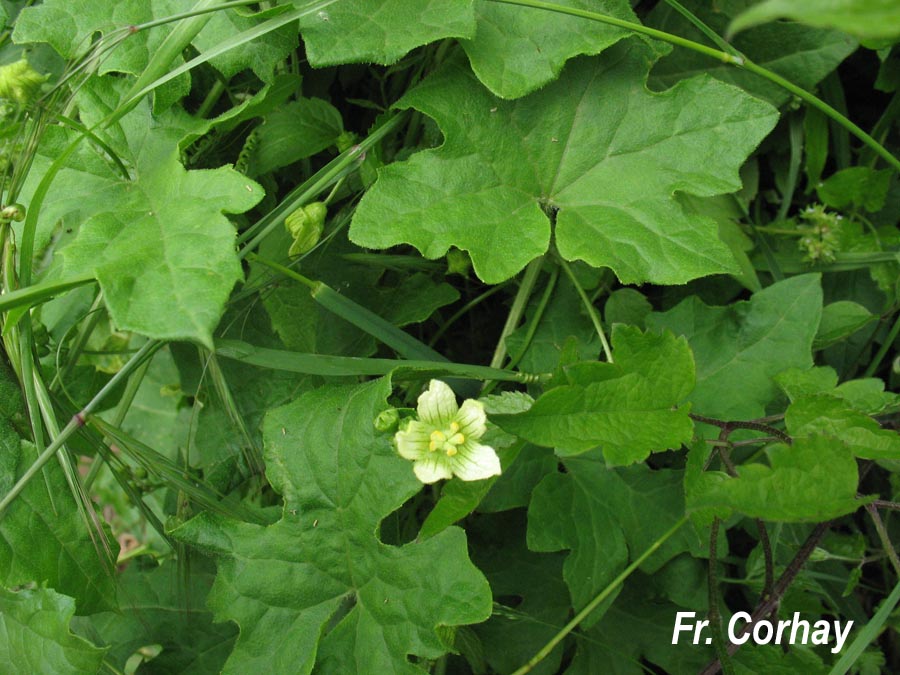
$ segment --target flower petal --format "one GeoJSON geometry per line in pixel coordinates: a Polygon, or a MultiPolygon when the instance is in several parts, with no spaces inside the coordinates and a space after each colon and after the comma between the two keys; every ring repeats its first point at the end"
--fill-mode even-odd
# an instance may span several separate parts
{"type": "Polygon", "coordinates": [[[406,459],[413,460],[417,460],[429,454],[430,433],[434,430],[432,427],[416,420],[410,420],[403,429],[397,432],[394,437],[397,450],[400,455],[406,459]]]}
{"type": "Polygon", "coordinates": [[[430,484],[442,479],[448,479],[452,477],[452,473],[446,455],[440,452],[431,453],[415,463],[413,468],[416,476],[423,483],[430,484]]]}
{"type": "Polygon", "coordinates": [[[486,431],[486,416],[483,404],[479,401],[472,399],[466,399],[456,415],[455,420],[460,426],[459,431],[467,438],[476,439],[480,438],[486,431]]]}
{"type": "Polygon", "coordinates": [[[434,379],[430,381],[428,390],[419,396],[417,411],[420,420],[438,429],[446,429],[454,419],[458,411],[458,407],[455,395],[448,385],[441,381],[434,379]]]}
{"type": "Polygon", "coordinates": [[[450,467],[455,475],[464,481],[471,481],[484,479],[502,473],[499,458],[492,447],[472,441],[468,441],[458,447],[458,453],[450,459],[450,467]]]}

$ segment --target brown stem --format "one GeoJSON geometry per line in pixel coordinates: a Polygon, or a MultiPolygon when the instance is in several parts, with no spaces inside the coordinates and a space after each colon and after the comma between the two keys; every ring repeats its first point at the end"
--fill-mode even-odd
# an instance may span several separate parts
{"type": "MultiPolygon", "coordinates": [[[[784,594],[802,569],[807,560],[831,525],[833,521],[827,521],[816,526],[773,587],[772,591],[766,599],[761,602],[753,612],[750,620],[741,631],[741,636],[751,631],[754,623],[772,614],[777,608],[784,594]]],[[[701,675],[715,675],[721,671],[721,663],[717,658],[701,671],[701,675]]],[[[741,645],[733,643],[728,643],[727,652],[731,656],[740,649],[741,645]]]]}
{"type": "Polygon", "coordinates": [[[774,563],[773,554],[770,541],[765,524],[761,519],[757,518],[756,521],[760,542],[763,551],[765,564],[765,578],[764,587],[761,595],[760,602],[764,601],[771,595],[774,582],[774,563]]]}
{"type": "Polygon", "coordinates": [[[688,415],[695,421],[712,425],[729,432],[738,429],[748,429],[763,432],[776,437],[787,444],[792,444],[792,438],[784,432],[767,424],[756,421],[742,421],[738,420],[724,421],[692,413],[688,415]]]}
{"type": "Polygon", "coordinates": [[[897,502],[885,500],[872,500],[871,505],[877,508],[884,508],[894,510],[900,510],[900,502],[897,502]]]}

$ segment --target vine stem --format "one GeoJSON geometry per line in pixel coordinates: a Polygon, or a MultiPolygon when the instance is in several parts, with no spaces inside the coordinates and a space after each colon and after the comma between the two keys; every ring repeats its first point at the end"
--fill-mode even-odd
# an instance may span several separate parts
{"type": "Polygon", "coordinates": [[[527,267],[516,295],[496,345],[494,353],[489,366],[495,368],[501,368],[507,354],[506,339],[517,327],[524,313],[541,270],[544,258],[542,256],[532,261],[527,267]]]}
{"type": "Polygon", "coordinates": [[[688,522],[688,516],[683,516],[678,522],[651,545],[589,603],[524,665],[512,673],[512,675],[525,675],[552,652],[555,647],[585,619],[605,600],[642,564],[682,527],[688,522]]]}
{"type": "Polygon", "coordinates": [[[689,417],[694,421],[715,426],[729,433],[738,429],[744,429],[758,431],[769,434],[776,437],[783,442],[789,445],[792,444],[792,438],[784,432],[772,426],[755,421],[724,421],[702,415],[693,413],[689,413],[689,417]]]}
{"type": "MultiPolygon", "coordinates": [[[[741,635],[748,633],[756,622],[772,614],[777,608],[784,594],[801,570],[816,547],[831,525],[833,521],[828,521],[819,524],[815,527],[774,586],[768,597],[758,605],[752,614],[750,620],[741,631],[741,635]]],[[[702,671],[700,675],[715,675],[722,669],[718,657],[702,671]]],[[[732,655],[738,651],[742,645],[732,642],[727,646],[727,654],[732,655]]]]}
{"type": "Polygon", "coordinates": [[[561,257],[557,257],[560,265],[574,286],[591,320],[600,339],[603,351],[607,361],[613,363],[613,356],[598,314],[593,304],[577,280],[568,263],[561,257]]]}
{"type": "Polygon", "coordinates": [[[859,139],[874,152],[883,159],[896,171],[900,174],[900,161],[875,139],[837,110],[816,96],[781,76],[751,61],[745,57],[728,53],[666,32],[603,14],[536,0],[490,0],[491,2],[539,9],[583,18],[618,27],[703,54],[709,57],[755,74],[785,89],[826,115],[859,139]]]}

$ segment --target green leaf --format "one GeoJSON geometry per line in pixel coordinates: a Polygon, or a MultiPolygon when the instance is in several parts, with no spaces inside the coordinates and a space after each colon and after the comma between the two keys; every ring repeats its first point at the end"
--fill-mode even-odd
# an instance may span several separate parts
{"type": "Polygon", "coordinates": [[[846,402],[836,397],[819,394],[801,397],[792,403],[785,413],[785,423],[790,434],[794,437],[816,435],[831,436],[847,446],[855,456],[866,459],[900,460],[900,435],[889,429],[883,429],[874,419],[849,407],[846,402]]]}
{"type": "MultiPolygon", "coordinates": [[[[287,25],[277,29],[214,58],[209,63],[220,71],[226,80],[246,69],[251,69],[263,82],[270,83],[274,81],[276,68],[298,45],[296,26],[287,25]]],[[[201,54],[217,46],[230,37],[253,28],[266,19],[241,15],[237,9],[217,11],[209,15],[209,21],[194,39],[193,44],[201,54]]]]}
{"type": "Polygon", "coordinates": [[[833,368],[817,366],[808,369],[790,368],[776,375],[774,379],[780,389],[793,401],[800,397],[808,394],[829,393],[837,386],[838,377],[833,368]]]}
{"type": "Polygon", "coordinates": [[[427,259],[443,256],[452,245],[470,252],[477,276],[492,284],[509,278],[548,249],[552,225],[545,212],[555,213],[557,246],[564,258],[612,268],[623,282],[683,283],[699,276],[736,269],[730,251],[717,239],[714,221],[685,211],[672,194],[677,191],[707,196],[739,190],[738,168],[773,126],[778,114],[769,105],[708,77],[693,78],[662,94],[651,93],[643,85],[653,52],[642,43],[630,39],[605,51],[601,58],[572,60],[559,80],[514,103],[500,100],[483,88],[468,68],[454,60],[405,96],[398,105],[417,109],[435,119],[445,136],[444,145],[383,168],[376,183],[361,200],[351,225],[351,239],[365,247],[384,248],[403,243],[413,244],[427,259]]]}
{"type": "MultiPolygon", "coordinates": [[[[570,610],[569,594],[562,576],[565,554],[540,554],[529,551],[524,542],[525,526],[523,512],[505,514],[473,522],[469,529],[474,543],[473,560],[488,578],[497,604],[490,620],[473,628],[484,645],[485,658],[496,673],[510,673],[532,657],[538,646],[547,643],[565,622],[570,610]]],[[[558,672],[563,650],[561,645],[530,672],[534,675],[552,675],[558,672]]]]}
{"type": "MultiPolygon", "coordinates": [[[[179,374],[169,349],[163,348],[155,354],[122,424],[122,429],[131,436],[164,454],[171,459],[179,459],[178,450],[183,447],[188,439],[192,415],[180,386],[179,374]]],[[[108,421],[112,421],[112,416],[103,416],[108,421]]]]}
{"type": "Polygon", "coordinates": [[[48,588],[26,589],[13,592],[0,587],[0,662],[5,663],[5,673],[20,675],[31,675],[35,673],[52,673],[56,675],[85,675],[99,672],[105,652],[85,640],[72,634],[69,629],[69,624],[75,609],[75,601],[48,588]]]}
{"type": "MultiPolygon", "coordinates": [[[[475,20],[472,0],[457,0],[453,2],[442,0],[355,0],[351,2],[337,2],[314,14],[301,18],[300,29],[310,64],[316,67],[358,62],[372,62],[389,66],[417,47],[446,38],[471,38],[475,32],[475,20]]],[[[293,0],[298,9],[306,4],[306,0],[293,0]]]]}
{"type": "Polygon", "coordinates": [[[583,639],[578,641],[578,648],[566,675],[606,675],[610,673],[636,675],[647,672],[692,673],[700,672],[715,654],[710,646],[689,644],[689,634],[681,634],[680,644],[672,645],[674,619],[677,612],[695,609],[697,621],[705,617],[705,608],[684,607],[661,599],[652,592],[657,575],[647,576],[636,574],[626,585],[623,591],[601,620],[586,633],[583,639]],[[648,668],[647,663],[655,665],[655,669],[648,668]]]}
{"type": "MultiPolygon", "coordinates": [[[[545,478],[535,490],[528,514],[528,546],[532,551],[552,552],[567,549],[571,550],[564,566],[564,576],[576,610],[584,606],[625,568],[630,558],[643,552],[678,521],[684,510],[681,472],[666,470],[651,471],[646,465],[610,470],[594,458],[571,458],[564,461],[566,473],[555,473],[545,478]]],[[[691,528],[684,528],[663,544],[661,548],[639,568],[650,575],[679,553],[690,550],[697,556],[704,545],[691,528]]],[[[595,622],[603,613],[598,609],[591,617],[595,622]]]]}
{"type": "MultiPolygon", "coordinates": [[[[556,79],[568,59],[582,54],[595,55],[630,34],[628,31],[598,22],[553,12],[549,12],[479,0],[475,5],[477,28],[474,38],[460,41],[475,73],[481,82],[499,97],[509,99],[521,97],[556,79]]],[[[598,12],[629,21],[638,21],[626,0],[562,0],[559,5],[598,12]]]]}
{"type": "Polygon", "coordinates": [[[832,437],[815,435],[796,439],[792,445],[776,444],[767,448],[769,466],[758,463],[745,464],[737,467],[738,477],[732,478],[721,472],[706,472],[698,480],[689,500],[689,508],[726,506],[748,516],[772,521],[789,522],[820,522],[853,512],[864,503],[856,499],[859,478],[855,459],[847,446],[832,437]]]}
{"type": "Polygon", "coordinates": [[[202,560],[191,560],[188,578],[173,560],[149,569],[132,562],[119,580],[128,602],[121,613],[103,612],[90,617],[92,635],[97,634],[96,643],[110,646],[107,657],[123,671],[129,657],[145,645],[156,644],[162,647],[162,652],[139,668],[141,674],[190,673],[202,674],[220,672],[234,644],[237,632],[233,623],[213,624],[211,612],[204,608],[204,601],[214,576],[206,570],[202,560]]]}
{"type": "Polygon", "coordinates": [[[816,187],[817,196],[827,205],[839,209],[854,207],[862,208],[871,213],[881,210],[884,206],[893,173],[890,169],[875,170],[865,166],[847,168],[837,172],[816,187]]]}
{"type": "Polygon", "coordinates": [[[647,322],[649,327],[670,330],[687,338],[697,365],[697,385],[689,399],[697,413],[722,419],[750,419],[763,416],[767,405],[778,392],[772,376],[791,367],[808,368],[812,366],[811,348],[822,313],[822,291],[818,274],[807,274],[786,279],[754,294],[749,301],[734,303],[726,307],[710,307],[695,296],[688,298],[669,311],[650,315],[647,322]]]}
{"type": "MultiPolygon", "coordinates": [[[[438,309],[457,300],[460,294],[447,283],[435,283],[427,274],[417,273],[404,276],[394,285],[384,284],[385,271],[382,267],[349,263],[335,264],[335,257],[344,253],[357,250],[346,239],[342,233],[303,259],[303,274],[330,285],[339,292],[399,327],[424,321],[438,309]]],[[[337,355],[367,356],[376,350],[376,342],[372,336],[356,328],[323,307],[312,298],[307,287],[296,284],[283,283],[264,296],[263,302],[276,332],[288,348],[298,351],[337,355]]],[[[283,258],[291,240],[285,231],[277,237],[270,237],[263,247],[263,252],[279,250],[271,256],[276,260],[283,258]]]]}
{"type": "Polygon", "coordinates": [[[826,394],[842,399],[850,408],[867,415],[874,415],[897,409],[900,404],[900,394],[884,391],[884,382],[877,378],[865,378],[847,381],[838,385],[837,373],[831,367],[815,367],[808,370],[789,369],[777,375],[774,380],[792,402],[809,395],[826,394]]]}
{"type": "MultiPolygon", "coordinates": [[[[840,31],[780,22],[754,28],[735,37],[731,45],[758,65],[767,68],[804,89],[811,90],[857,48],[857,41],[840,31]]],[[[746,70],[722,63],[690,49],[677,49],[660,60],[651,73],[651,84],[662,87],[671,86],[683,78],[706,72],[720,80],[730,83],[777,106],[781,106],[790,100],[792,94],[783,87],[746,70]]],[[[752,4],[752,0],[723,0],[714,4],[704,0],[682,0],[681,4],[718,34],[725,34],[730,19],[752,4]]],[[[647,16],[646,25],[689,39],[705,43],[708,39],[669,3],[659,3],[647,16]]]]}
{"type": "Polygon", "coordinates": [[[557,284],[530,341],[526,343],[526,338],[539,298],[533,299],[522,326],[507,337],[506,344],[512,358],[518,359],[518,368],[527,372],[550,372],[559,366],[561,357],[569,339],[573,340],[579,360],[596,359],[600,351],[600,343],[595,329],[573,285],[564,281],[557,284]]]}
{"type": "Polygon", "coordinates": [[[749,8],[732,21],[729,31],[735,33],[752,26],[782,18],[790,19],[815,26],[836,28],[865,39],[894,38],[900,37],[900,5],[893,0],[819,0],[813,4],[805,0],[766,0],[749,8]]]}
{"type": "Polygon", "coordinates": [[[838,301],[824,306],[818,331],[813,344],[813,350],[820,350],[844,339],[870,323],[878,320],[878,316],[872,313],[862,305],[851,301],[838,301]]]}
{"type": "MultiPolygon", "coordinates": [[[[112,2],[73,3],[66,0],[48,0],[37,5],[23,9],[16,20],[13,38],[18,43],[47,42],[63,57],[72,58],[82,54],[93,44],[89,38],[97,33],[107,36],[130,25],[136,25],[188,10],[193,3],[186,0],[127,0],[112,2]]],[[[130,35],[98,64],[98,73],[121,72],[136,75],[145,68],[152,54],[157,50],[172,28],[168,26],[130,35]]]]}
{"type": "Polygon", "coordinates": [[[436,629],[482,621],[490,615],[490,593],[486,581],[468,560],[465,534],[453,527],[426,541],[392,548],[376,538],[379,522],[421,489],[408,463],[397,456],[388,436],[375,434],[372,420],[385,407],[391,384],[384,378],[360,386],[319,388],[268,414],[264,426],[268,480],[286,501],[282,519],[268,528],[200,515],[174,531],[174,536],[216,555],[218,575],[208,601],[218,620],[234,620],[242,631],[224,672],[251,672],[259,668],[292,673],[337,673],[360,672],[423,673],[406,655],[435,659],[446,651],[436,629]]]}
{"type": "Polygon", "coordinates": [[[340,114],[336,108],[324,100],[315,98],[304,98],[297,101],[289,102],[267,117],[264,124],[256,129],[254,133],[258,144],[253,150],[251,162],[252,175],[261,175],[311,156],[333,145],[343,130],[343,122],[340,114]]]}
{"type": "MultiPolygon", "coordinates": [[[[110,563],[104,564],[102,544],[94,543],[70,491],[60,465],[52,459],[10,505],[0,520],[0,584],[10,587],[33,582],[45,584],[76,599],[79,613],[88,613],[117,607],[115,584],[110,563]]],[[[0,494],[6,494],[19,476],[23,474],[38,456],[32,445],[21,441],[6,421],[0,418],[0,494]]]]}
{"type": "Polygon", "coordinates": [[[601,445],[606,460],[613,466],[643,461],[650,453],[677,447],[690,441],[694,426],[688,415],[690,406],[675,407],[690,394],[694,384],[694,364],[687,342],[670,334],[642,333],[639,329],[619,324],[615,326],[612,337],[614,364],[593,364],[583,381],[553,388],[539,398],[529,410],[519,415],[495,415],[492,420],[502,428],[536,444],[556,448],[559,456],[575,455],[601,445]]]}
{"type": "Polygon", "coordinates": [[[652,306],[645,296],[635,289],[627,288],[622,288],[611,292],[604,306],[603,314],[606,325],[621,323],[644,328],[645,319],[652,311],[652,306]]]}
{"type": "MultiPolygon", "coordinates": [[[[240,213],[254,206],[263,195],[260,186],[227,167],[201,171],[186,171],[179,161],[178,143],[185,130],[152,119],[146,103],[122,119],[120,128],[112,133],[124,135],[124,141],[112,140],[133,167],[134,179],[127,182],[97,161],[89,165],[76,158],[71,168],[57,178],[48,212],[41,215],[44,222],[77,198],[82,222],[72,241],[58,252],[54,273],[63,278],[91,274],[99,280],[111,315],[118,328],[161,339],[191,339],[211,347],[211,335],[234,283],[243,276],[234,249],[235,229],[222,213],[240,213]]],[[[91,91],[99,108],[114,95],[106,85],[91,91]]]]}

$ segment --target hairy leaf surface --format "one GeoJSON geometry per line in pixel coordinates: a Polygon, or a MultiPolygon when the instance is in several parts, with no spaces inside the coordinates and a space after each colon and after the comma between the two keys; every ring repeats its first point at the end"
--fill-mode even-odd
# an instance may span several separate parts
{"type": "MultiPolygon", "coordinates": [[[[56,208],[63,210],[67,200],[79,199],[79,212],[83,221],[73,240],[58,253],[62,268],[55,271],[62,277],[94,274],[103,289],[107,305],[118,328],[162,339],[190,339],[211,346],[211,332],[218,322],[226,300],[241,271],[234,249],[235,229],[223,213],[240,213],[254,206],[263,195],[260,186],[227,167],[211,170],[186,171],[179,161],[178,145],[184,129],[159,123],[150,117],[148,106],[142,105],[124,118],[113,141],[133,170],[133,180],[127,181],[96,159],[89,166],[76,160],[57,185],[56,208]]],[[[106,100],[110,93],[106,87],[97,90],[97,97],[106,100]]]]}
{"type": "Polygon", "coordinates": [[[856,461],[846,444],[833,437],[815,435],[796,439],[792,445],[775,444],[767,450],[769,465],[754,462],[737,467],[738,476],[733,478],[721,472],[707,472],[701,475],[689,496],[690,507],[729,507],[745,515],[773,521],[792,522],[820,522],[853,512],[864,502],[857,500],[858,473],[856,461]]]}

